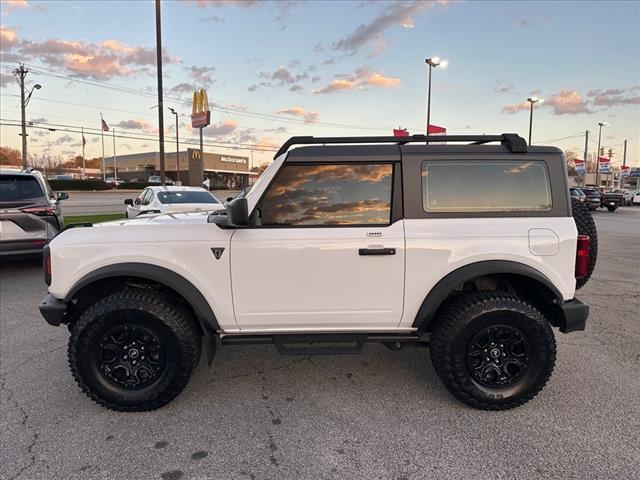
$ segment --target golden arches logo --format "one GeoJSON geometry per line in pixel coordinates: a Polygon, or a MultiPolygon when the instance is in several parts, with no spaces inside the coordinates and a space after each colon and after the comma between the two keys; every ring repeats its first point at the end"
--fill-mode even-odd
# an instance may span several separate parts
{"type": "Polygon", "coordinates": [[[203,113],[209,111],[208,100],[206,90],[202,89],[198,91],[194,91],[193,95],[192,108],[192,115],[199,113],[203,113]]]}

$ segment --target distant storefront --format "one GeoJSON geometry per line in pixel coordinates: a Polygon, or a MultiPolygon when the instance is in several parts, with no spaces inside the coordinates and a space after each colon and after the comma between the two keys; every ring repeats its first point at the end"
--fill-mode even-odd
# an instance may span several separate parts
{"type": "MultiPolygon", "coordinates": [[[[175,181],[178,181],[178,174],[183,185],[199,185],[207,178],[210,182],[210,188],[218,190],[224,189],[239,190],[252,184],[256,174],[249,171],[249,158],[241,156],[204,152],[204,158],[200,158],[200,149],[189,149],[178,153],[178,159],[175,152],[165,152],[165,175],[175,181]]],[[[160,175],[159,152],[145,152],[145,153],[117,156],[117,170],[118,177],[126,181],[134,180],[145,181],[152,175],[160,175]]]]}

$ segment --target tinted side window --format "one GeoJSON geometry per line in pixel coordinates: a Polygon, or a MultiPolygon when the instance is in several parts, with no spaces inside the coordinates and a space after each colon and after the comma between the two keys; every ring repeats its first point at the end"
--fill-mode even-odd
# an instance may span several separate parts
{"type": "Polygon", "coordinates": [[[552,207],[552,198],[549,177],[545,162],[539,161],[431,161],[422,163],[422,183],[423,209],[427,212],[512,212],[550,211],[552,207]]]}
{"type": "Polygon", "coordinates": [[[143,205],[149,205],[151,202],[153,198],[153,194],[154,195],[152,190],[148,190],[143,200],[143,205]]]}
{"type": "Polygon", "coordinates": [[[262,225],[269,226],[296,225],[389,225],[391,217],[391,205],[393,164],[328,164],[288,165],[284,166],[262,200],[260,208],[262,225]]]}

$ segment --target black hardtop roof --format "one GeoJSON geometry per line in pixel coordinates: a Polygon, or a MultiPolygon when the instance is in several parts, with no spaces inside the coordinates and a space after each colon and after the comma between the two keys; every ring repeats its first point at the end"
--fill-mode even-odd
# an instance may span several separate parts
{"type": "MultiPolygon", "coordinates": [[[[437,144],[416,144],[410,145],[382,144],[348,145],[332,145],[334,144],[305,146],[291,149],[286,158],[286,163],[299,162],[355,161],[385,161],[394,160],[398,161],[402,158],[423,158],[423,154],[431,157],[459,155],[461,159],[467,158],[480,158],[511,159],[523,153],[512,153],[505,145],[485,145],[453,144],[449,145],[437,144]]],[[[564,153],[556,147],[546,146],[528,147],[527,156],[537,157],[542,156],[561,161],[564,153]]]]}
{"type": "Polygon", "coordinates": [[[469,145],[477,146],[493,142],[498,142],[502,145],[508,148],[511,153],[527,153],[529,148],[525,140],[517,134],[508,133],[497,135],[460,135],[438,136],[415,135],[402,137],[384,136],[338,137],[324,137],[302,136],[292,137],[285,142],[276,153],[274,157],[275,158],[286,152],[292,145],[330,145],[353,144],[373,144],[380,145],[389,144],[404,145],[412,143],[423,143],[427,146],[445,142],[465,142],[469,145]]]}

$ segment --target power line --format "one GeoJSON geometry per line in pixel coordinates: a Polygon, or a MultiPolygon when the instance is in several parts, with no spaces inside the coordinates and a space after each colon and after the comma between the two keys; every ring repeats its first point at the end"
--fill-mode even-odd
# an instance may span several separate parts
{"type": "MultiPolygon", "coordinates": [[[[237,150],[248,150],[270,152],[274,152],[278,149],[265,147],[259,145],[241,144],[222,144],[218,143],[204,142],[204,146],[219,148],[225,148],[237,150]],[[238,146],[240,145],[247,145],[245,146],[238,146]]],[[[81,127],[60,127],[46,126],[48,124],[43,124],[44,126],[34,125],[30,125],[29,128],[71,133],[82,134],[81,127]]],[[[139,134],[135,135],[131,134],[125,135],[119,134],[115,134],[116,138],[144,141],[148,141],[157,138],[150,134],[139,134]]],[[[100,136],[99,129],[92,129],[84,126],[84,135],[100,136]],[[95,132],[90,130],[96,130],[95,132]]],[[[0,119],[0,126],[12,126],[19,127],[21,123],[8,123],[16,120],[0,119]]],[[[199,142],[192,139],[181,140],[182,144],[199,146],[199,142]]]]}
{"type": "MultiPolygon", "coordinates": [[[[84,130],[102,132],[101,128],[90,127],[74,125],[62,124],[40,121],[30,121],[29,124],[32,125],[37,124],[47,126],[47,128],[55,128],[60,127],[80,129],[84,128],[84,130]]],[[[218,141],[216,144],[237,146],[241,146],[249,150],[260,145],[256,144],[239,142],[232,142],[218,141]]],[[[150,140],[158,138],[155,134],[143,132],[137,132],[133,135],[137,135],[141,137],[145,137],[150,140]]],[[[13,119],[0,118],[0,120],[11,122],[17,122],[17,120],[13,119]]],[[[131,128],[119,126],[118,124],[113,125],[128,130],[132,130],[131,128]]],[[[195,138],[191,137],[190,139],[195,141],[195,138]]],[[[173,137],[174,141],[175,137],[173,137]]]]}
{"type": "Polygon", "coordinates": [[[544,144],[556,142],[570,139],[584,137],[584,132],[580,133],[578,133],[573,135],[560,138],[547,140],[539,142],[535,142],[538,144],[544,144]]]}
{"type": "MultiPolygon", "coordinates": [[[[330,122],[309,122],[302,119],[288,118],[275,114],[269,114],[244,110],[218,104],[214,104],[214,109],[238,115],[279,121],[287,123],[295,123],[295,124],[320,126],[338,128],[352,128],[368,130],[390,130],[392,126],[355,125],[330,122]]],[[[59,73],[54,70],[45,67],[29,64],[25,64],[39,73],[70,81],[82,83],[90,85],[109,89],[123,93],[151,98],[156,98],[154,93],[104,82],[86,80],[59,73]]],[[[182,97],[175,97],[165,96],[165,98],[183,104],[189,100],[182,97]]]]}

